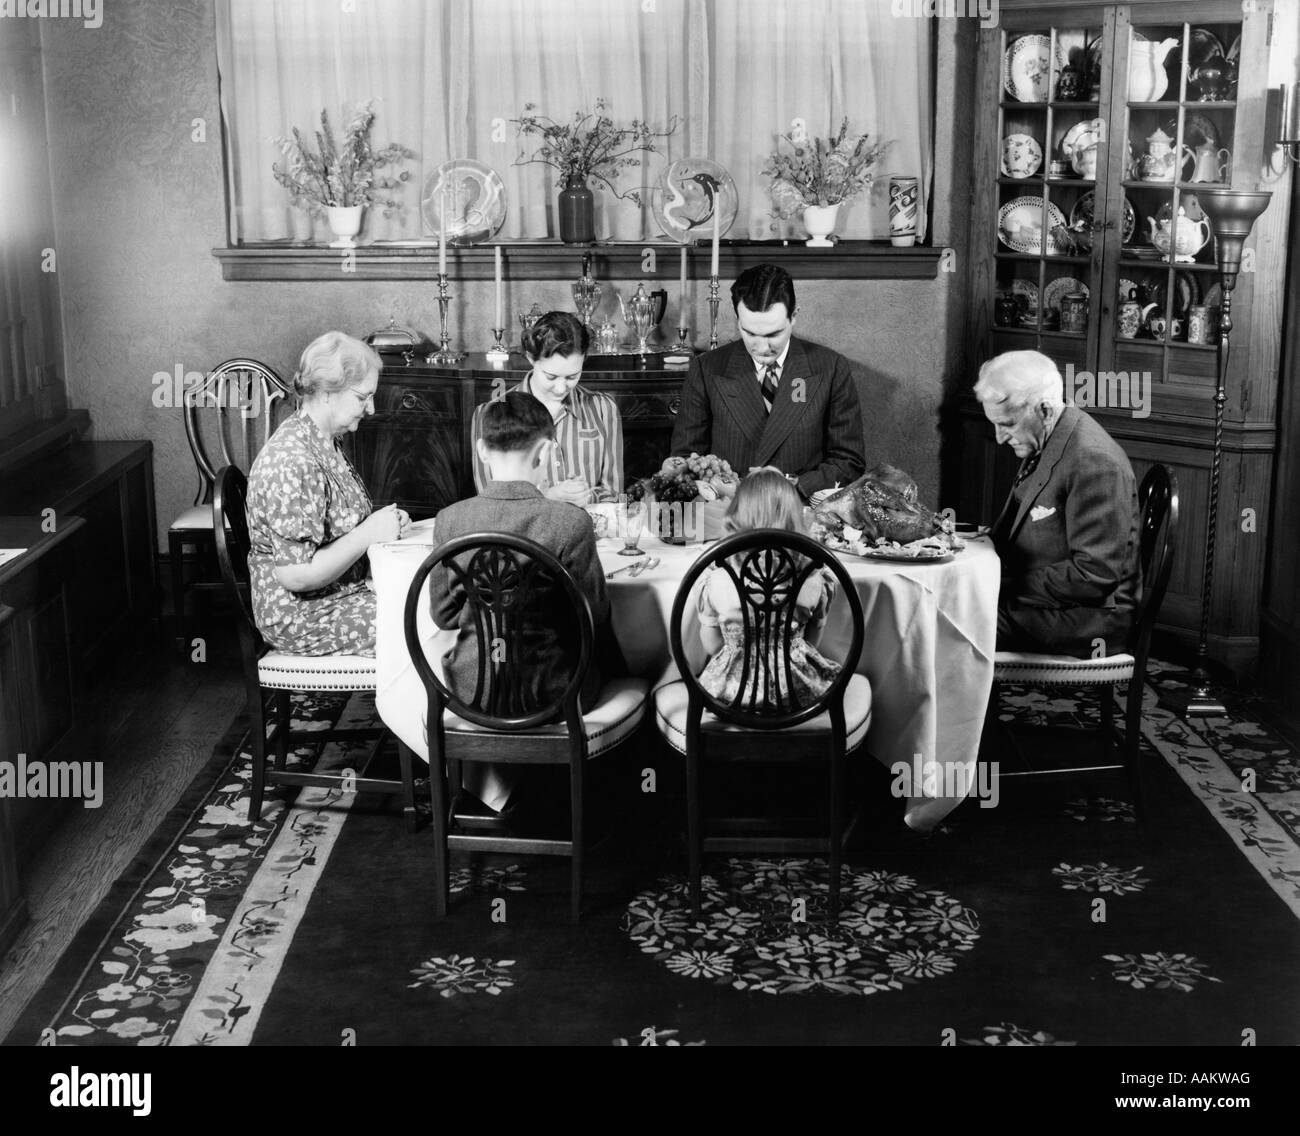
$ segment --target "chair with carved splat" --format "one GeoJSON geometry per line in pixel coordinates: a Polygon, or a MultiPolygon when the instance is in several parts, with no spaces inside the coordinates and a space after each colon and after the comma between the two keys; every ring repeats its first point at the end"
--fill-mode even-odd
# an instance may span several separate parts
{"type": "Polygon", "coordinates": [[[830,858],[829,916],[838,916],[841,852],[846,835],[846,757],[862,743],[871,720],[871,687],[865,676],[855,673],[863,644],[864,619],[860,596],[849,574],[834,554],[808,536],[783,530],[763,529],[741,532],[718,542],[694,563],[679,585],[670,621],[670,648],[682,678],[655,691],[656,725],[666,741],[686,758],[687,826],[691,904],[697,919],[700,915],[702,862],[704,852],[820,853],[830,858]],[[820,818],[704,816],[700,779],[703,762],[825,764],[828,780],[828,812],[820,818]],[[739,598],[744,668],[734,697],[724,701],[706,691],[691,666],[682,641],[683,618],[694,583],[711,566],[728,574],[739,598]],[[803,632],[796,625],[796,601],[805,582],[822,567],[831,570],[847,603],[852,636],[833,683],[820,697],[799,697],[791,667],[792,641],[803,632]],[[768,666],[752,666],[752,660],[769,659],[768,666]]]}
{"type": "Polygon", "coordinates": [[[186,387],[182,395],[185,432],[200,480],[194,504],[176,517],[168,531],[168,546],[174,609],[176,613],[175,635],[178,648],[186,650],[190,641],[187,603],[188,593],[219,591],[225,586],[209,564],[215,552],[211,504],[218,470],[231,465],[247,473],[255,457],[276,428],[276,409],[291,390],[269,366],[248,358],[232,358],[220,364],[198,382],[186,387]],[[184,565],[186,549],[196,550],[199,560],[198,578],[186,586],[184,565]]]}
{"type": "Polygon", "coordinates": [[[410,738],[413,748],[428,761],[435,847],[435,914],[446,915],[449,895],[449,850],[490,851],[569,856],[571,863],[571,916],[576,923],[580,918],[584,867],[586,762],[608,755],[634,737],[644,714],[649,684],[641,678],[608,678],[593,706],[580,706],[580,695],[595,650],[591,606],[569,572],[549,550],[526,538],[505,533],[478,533],[451,540],[430,552],[410,582],[404,620],[407,648],[427,694],[423,747],[410,738]],[[568,767],[570,827],[568,840],[511,835],[492,819],[481,821],[456,816],[452,801],[460,787],[463,762],[563,765],[568,767]],[[428,602],[425,582],[437,568],[447,572],[450,591],[461,596],[479,647],[475,691],[466,699],[456,696],[431,662],[418,628],[419,604],[428,602]],[[538,629],[576,631],[576,661],[565,686],[554,699],[538,692],[531,681],[539,671],[528,650],[538,629]]]}

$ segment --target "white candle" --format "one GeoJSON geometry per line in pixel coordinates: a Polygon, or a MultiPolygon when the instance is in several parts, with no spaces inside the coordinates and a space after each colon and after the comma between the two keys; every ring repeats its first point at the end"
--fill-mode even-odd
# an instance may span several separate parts
{"type": "Polygon", "coordinates": [[[504,329],[503,302],[503,267],[502,248],[498,244],[495,248],[495,318],[494,329],[504,329]]]}
{"type": "Polygon", "coordinates": [[[687,326],[686,318],[687,308],[687,250],[684,244],[680,250],[680,313],[678,326],[687,326]]]}
{"type": "Polygon", "coordinates": [[[439,231],[439,253],[438,270],[440,275],[445,275],[447,270],[446,265],[446,236],[447,214],[447,199],[446,186],[444,182],[441,194],[440,224],[439,231]]]}
{"type": "Polygon", "coordinates": [[[715,277],[719,276],[719,260],[720,214],[719,202],[715,201],[713,216],[711,258],[711,276],[715,277]]]}

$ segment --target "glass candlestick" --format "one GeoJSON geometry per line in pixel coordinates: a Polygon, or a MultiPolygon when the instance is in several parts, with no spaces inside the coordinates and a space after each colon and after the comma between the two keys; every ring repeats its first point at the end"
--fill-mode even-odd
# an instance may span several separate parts
{"type": "Polygon", "coordinates": [[[451,297],[447,290],[447,274],[440,272],[438,276],[438,286],[439,290],[438,301],[440,316],[440,350],[428,357],[428,362],[437,365],[448,366],[457,364],[465,358],[464,354],[451,349],[448,328],[448,310],[451,297]]]}
{"type": "Polygon", "coordinates": [[[602,290],[592,274],[590,268],[591,258],[589,254],[583,257],[582,266],[582,277],[570,286],[577,311],[584,325],[591,332],[595,332],[592,322],[595,311],[599,304],[602,290]]]}
{"type": "Polygon", "coordinates": [[[718,335],[717,331],[718,313],[720,302],[720,283],[719,276],[713,274],[710,278],[708,301],[710,312],[710,329],[709,346],[711,350],[718,346],[718,335]]]}
{"type": "Polygon", "coordinates": [[[486,354],[487,362],[497,365],[503,365],[509,361],[510,352],[504,344],[503,339],[505,332],[505,328],[491,328],[494,339],[494,344],[486,354]]]}

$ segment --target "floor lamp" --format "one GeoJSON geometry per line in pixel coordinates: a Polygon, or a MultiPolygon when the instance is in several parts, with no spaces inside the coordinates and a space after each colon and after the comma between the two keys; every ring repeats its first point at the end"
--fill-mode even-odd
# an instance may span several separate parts
{"type": "Polygon", "coordinates": [[[1255,222],[1270,202],[1271,192],[1197,187],[1197,199],[1209,220],[1215,236],[1222,297],[1217,358],[1217,386],[1215,394],[1215,419],[1209,497],[1206,546],[1204,555],[1199,633],[1195,665],[1191,675],[1192,690],[1181,710],[1186,717],[1224,716],[1227,712],[1224,704],[1214,693],[1207,667],[1209,624],[1214,568],[1224,412],[1231,327],[1231,297],[1241,265],[1242,247],[1255,222]]]}

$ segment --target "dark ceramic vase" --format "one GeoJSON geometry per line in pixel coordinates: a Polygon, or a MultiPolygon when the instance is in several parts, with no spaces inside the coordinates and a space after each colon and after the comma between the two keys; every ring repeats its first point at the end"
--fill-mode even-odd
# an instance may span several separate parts
{"type": "Polygon", "coordinates": [[[561,190],[558,197],[558,223],[560,238],[564,243],[575,244],[593,243],[595,239],[594,226],[594,198],[591,189],[583,185],[561,190]]]}

